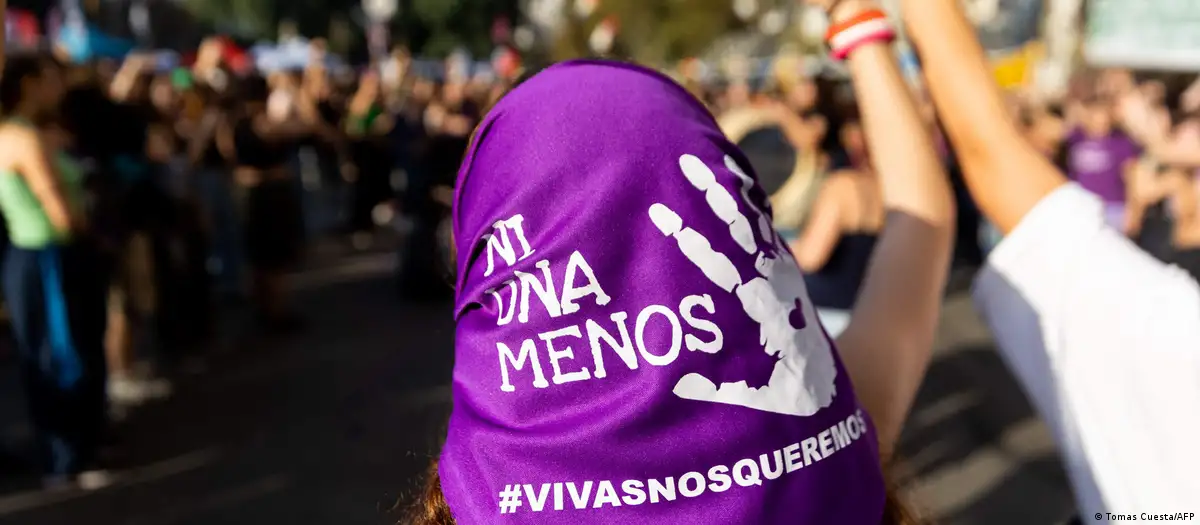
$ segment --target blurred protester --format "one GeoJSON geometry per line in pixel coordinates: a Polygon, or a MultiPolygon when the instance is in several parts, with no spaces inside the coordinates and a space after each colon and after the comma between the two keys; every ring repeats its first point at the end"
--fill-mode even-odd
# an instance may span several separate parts
{"type": "Polygon", "coordinates": [[[1076,100],[1081,100],[1091,96],[1114,100],[1138,88],[1132,70],[1113,68],[1090,74],[1080,75],[1078,87],[1071,99],[1076,100]]]}
{"type": "Polygon", "coordinates": [[[39,56],[9,56],[0,83],[0,105],[5,113],[0,128],[0,209],[7,226],[10,244],[5,253],[3,290],[16,341],[25,392],[48,488],[66,488],[77,483],[88,489],[103,481],[103,474],[91,471],[96,465],[96,452],[106,425],[103,336],[105,321],[105,283],[95,264],[100,258],[87,233],[83,171],[63,150],[70,140],[53,114],[65,90],[60,70],[51,59],[39,56]]]}
{"type": "Polygon", "coordinates": [[[408,189],[412,196],[407,209],[413,221],[413,229],[407,241],[408,252],[401,266],[399,285],[402,294],[415,298],[431,298],[444,296],[447,291],[443,266],[437,249],[439,230],[444,231],[458,168],[468,144],[470,136],[480,118],[479,108],[467,95],[465,82],[461,79],[450,78],[439,90],[433,88],[431,93],[416,92],[419,101],[429,94],[430,100],[424,111],[425,144],[421,152],[422,168],[416,177],[410,177],[408,189]]]}
{"type": "Polygon", "coordinates": [[[155,328],[164,358],[171,364],[181,364],[186,360],[197,356],[198,347],[207,340],[211,327],[206,244],[200,233],[200,211],[193,198],[189,170],[179,152],[180,146],[173,119],[163,117],[150,124],[147,130],[145,153],[149,165],[155,198],[161,207],[155,219],[151,243],[153,266],[151,273],[155,283],[155,328]]]}
{"type": "Polygon", "coordinates": [[[832,169],[849,169],[863,171],[870,169],[869,153],[866,140],[859,117],[851,110],[849,115],[844,115],[838,127],[838,140],[839,148],[832,157],[832,169]]]}
{"type": "MultiPolygon", "coordinates": [[[[809,295],[829,333],[835,337],[849,324],[850,316],[867,274],[872,255],[885,219],[885,204],[877,176],[872,169],[840,169],[831,173],[821,185],[802,233],[791,245],[798,263],[805,273],[805,282],[809,295]]],[[[862,133],[856,120],[843,126],[852,126],[853,133],[862,133]]],[[[863,146],[851,141],[848,152],[863,146]]]]}
{"type": "Polygon", "coordinates": [[[314,126],[298,117],[284,121],[273,120],[267,112],[267,104],[270,93],[266,80],[260,77],[250,77],[241,83],[238,93],[240,106],[218,133],[218,142],[227,158],[235,159],[234,179],[244,192],[244,228],[245,250],[253,275],[253,298],[258,318],[263,326],[274,331],[290,331],[298,327],[298,318],[288,310],[285,295],[285,274],[299,260],[303,251],[303,213],[293,181],[293,174],[289,168],[291,149],[295,143],[312,132],[314,126]]]}
{"type": "Polygon", "coordinates": [[[131,256],[129,195],[127,174],[128,164],[120,161],[129,158],[128,152],[137,152],[137,120],[111,99],[101,79],[86,68],[77,68],[70,88],[64,96],[60,106],[63,127],[71,138],[71,151],[76,158],[82,159],[86,168],[85,190],[90,204],[86,210],[89,235],[98,248],[98,259],[92,269],[109,285],[107,323],[104,333],[105,354],[109,376],[108,393],[114,414],[120,415],[127,407],[169,394],[169,384],[153,377],[149,369],[139,366],[137,347],[145,342],[144,303],[135,302],[134,297],[145,299],[145,294],[133,294],[131,290],[145,290],[150,277],[138,272],[140,284],[132,287],[130,270],[136,258],[131,256]]]}
{"type": "Polygon", "coordinates": [[[381,66],[380,70],[382,87],[385,93],[395,96],[402,94],[408,87],[414,75],[412,73],[413,58],[410,51],[405,46],[396,46],[391,51],[387,59],[381,66]]]}
{"type": "Polygon", "coordinates": [[[166,73],[156,73],[150,82],[148,99],[152,107],[158,114],[161,119],[172,120],[180,114],[183,108],[180,90],[175,84],[170,74],[166,73]]]}
{"type": "Polygon", "coordinates": [[[159,374],[153,368],[177,357],[177,348],[172,346],[162,324],[166,317],[160,315],[164,297],[162,289],[170,281],[168,249],[171,217],[175,210],[164,184],[165,171],[159,169],[173,147],[163,135],[172,133],[171,127],[162,128],[164,116],[159,113],[151,99],[153,59],[149,55],[130,55],[108,85],[115,122],[108,124],[107,162],[111,163],[119,193],[122,227],[113,279],[109,314],[113,336],[108,340],[119,348],[115,353],[127,355],[130,361],[140,357],[152,369],[138,371],[134,374],[114,373],[110,386],[110,397],[122,404],[137,404],[149,399],[168,395],[169,387],[165,380],[134,377],[159,374]],[[153,145],[165,150],[150,155],[153,145]]]}
{"type": "Polygon", "coordinates": [[[1035,148],[1061,168],[1066,168],[1066,159],[1062,157],[1065,150],[1063,143],[1068,138],[1063,109],[1059,106],[1042,107],[1041,105],[1027,105],[1020,109],[1019,120],[1025,131],[1026,138],[1035,148]]]}
{"type": "MultiPolygon", "coordinates": [[[[794,185],[809,186],[812,181],[796,180],[793,176],[805,161],[811,161],[818,152],[813,150],[807,135],[809,130],[804,117],[799,116],[782,103],[765,93],[756,93],[754,104],[735,108],[718,115],[718,124],[727,137],[740,148],[754,167],[758,175],[758,182],[769,195],[777,192],[790,180],[795,180],[794,185]]],[[[805,166],[800,171],[801,178],[816,174],[805,166]]]]}
{"type": "Polygon", "coordinates": [[[191,71],[195,82],[205,86],[219,93],[224,92],[231,82],[231,76],[224,63],[224,58],[225,49],[228,44],[221,37],[211,37],[204,40],[199,47],[191,71]]]}
{"type": "Polygon", "coordinates": [[[1170,170],[1158,165],[1152,158],[1146,157],[1130,168],[1127,178],[1127,213],[1124,231],[1143,250],[1160,261],[1169,262],[1174,258],[1175,219],[1169,207],[1169,197],[1181,173],[1177,170],[1170,170]]]}
{"type": "MultiPolygon", "coordinates": [[[[1131,176],[1136,180],[1138,193],[1130,202],[1135,207],[1125,227],[1143,248],[1163,261],[1176,264],[1200,280],[1200,221],[1196,208],[1200,192],[1200,118],[1183,108],[1175,112],[1177,123],[1172,127],[1166,114],[1166,105],[1155,88],[1141,89],[1122,100],[1121,110],[1127,127],[1146,147],[1147,158],[1139,168],[1132,171],[1131,176]]],[[[1178,102],[1185,107],[1196,103],[1186,91],[1178,102]]]]}
{"type": "Polygon", "coordinates": [[[744,79],[734,80],[724,91],[724,97],[722,102],[723,110],[722,112],[751,105],[754,98],[754,90],[751,86],[749,81],[744,79]]]}
{"type": "MultiPolygon", "coordinates": [[[[321,134],[311,133],[301,141],[310,152],[316,164],[305,169],[307,179],[301,180],[304,198],[305,225],[313,233],[327,233],[331,230],[346,227],[347,187],[345,176],[349,160],[343,149],[343,138],[340,134],[346,105],[324,65],[325,53],[322,42],[314,42],[310,64],[302,74],[293,109],[297,114],[292,118],[304,118],[315,131],[319,130],[321,134]]],[[[280,90],[291,89],[284,85],[280,90]]]]}
{"type": "MultiPolygon", "coordinates": [[[[1174,263],[1200,280],[1200,217],[1197,210],[1197,202],[1200,198],[1200,153],[1200,118],[1184,117],[1172,130],[1164,132],[1161,123],[1143,120],[1141,125],[1131,121],[1131,127],[1139,131],[1153,161],[1161,163],[1157,176],[1144,172],[1136,173],[1139,193],[1134,214],[1126,226],[1152,254],[1167,262],[1174,263]],[[1170,250],[1162,249],[1160,234],[1170,228],[1170,250]]],[[[1152,108],[1161,103],[1151,96],[1143,96],[1145,107],[1152,108]]],[[[1148,119],[1154,114],[1148,110],[1139,114],[1148,119]]]]}
{"type": "Polygon", "coordinates": [[[776,111],[780,118],[787,136],[797,153],[795,167],[782,186],[770,197],[774,218],[774,225],[785,241],[790,244],[796,241],[809,218],[813,202],[825,181],[831,158],[821,149],[827,133],[827,122],[823,115],[813,110],[809,110],[800,115],[787,111],[776,111]]]}
{"type": "MultiPolygon", "coordinates": [[[[1146,255],[1111,226],[1111,202],[1081,187],[1084,177],[1072,183],[1023,138],[1006,113],[974,31],[957,0],[906,0],[902,10],[911,38],[922,58],[926,84],[964,171],[970,190],[985,214],[1005,235],[976,282],[975,301],[997,340],[999,351],[1049,426],[1061,451],[1081,512],[1126,508],[1171,508],[1188,505],[1200,491],[1194,472],[1200,458],[1193,441],[1200,428],[1196,419],[1178,417],[1200,406],[1200,353],[1200,286],[1189,276],[1146,255]]],[[[1100,109],[1092,112],[1087,141],[1105,137],[1108,120],[1100,109]]],[[[1105,169],[1115,169],[1131,148],[1122,142],[1117,156],[1105,156],[1105,169]]],[[[1112,174],[1107,174],[1103,188],[1115,192],[1112,174]]],[[[1090,173],[1099,173],[1100,162],[1084,167],[1090,173]]]]}
{"type": "Polygon", "coordinates": [[[233,100],[204,85],[196,85],[192,113],[188,118],[190,122],[186,145],[187,158],[191,167],[209,238],[208,268],[215,281],[215,291],[219,297],[238,299],[242,297],[244,256],[240,226],[241,222],[234,198],[233,174],[229,167],[235,160],[223,154],[218,142],[219,131],[226,127],[233,114],[233,100]]]}
{"type": "Polygon", "coordinates": [[[299,103],[300,93],[300,87],[296,77],[289,72],[281,71],[270,74],[267,78],[270,93],[267,104],[268,116],[274,120],[285,121],[294,117],[299,103]]]}
{"type": "Polygon", "coordinates": [[[797,113],[802,114],[808,113],[815,109],[819,101],[819,93],[817,84],[813,79],[806,76],[801,76],[785,86],[783,100],[788,108],[797,113]]]}
{"type": "Polygon", "coordinates": [[[464,80],[451,79],[441,86],[438,95],[425,111],[426,125],[431,138],[430,150],[426,154],[427,163],[435,185],[452,186],[460,162],[466,149],[469,137],[480,117],[480,107],[468,96],[467,85],[464,80]]]}
{"type": "Polygon", "coordinates": [[[347,173],[352,191],[348,216],[352,243],[356,249],[366,249],[372,245],[374,238],[376,207],[391,199],[391,176],[393,165],[388,139],[395,123],[384,107],[379,76],[372,71],[362,75],[358,89],[347,105],[346,112],[345,132],[350,140],[351,173],[347,173]]]}
{"type": "Polygon", "coordinates": [[[1123,229],[1125,225],[1125,173],[1139,157],[1140,149],[1136,142],[1115,126],[1113,103],[1110,99],[1090,98],[1081,101],[1079,127],[1069,132],[1065,142],[1067,165],[1067,175],[1085,189],[1099,196],[1105,203],[1108,224],[1114,228],[1123,229]]]}

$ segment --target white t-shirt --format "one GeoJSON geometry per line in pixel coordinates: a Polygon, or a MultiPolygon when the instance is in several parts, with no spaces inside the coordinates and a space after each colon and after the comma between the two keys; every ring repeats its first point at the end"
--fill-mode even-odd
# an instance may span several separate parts
{"type": "Polygon", "coordinates": [[[973,290],[976,305],[993,332],[1001,353],[1057,439],[1083,520],[1091,523],[1096,513],[1137,513],[1139,522],[1150,518],[1139,514],[1196,513],[1182,521],[1200,521],[1200,287],[1183,270],[1157,262],[1117,232],[1105,226],[1101,201],[1073,183],[1047,195],[993,251],[973,290]]]}

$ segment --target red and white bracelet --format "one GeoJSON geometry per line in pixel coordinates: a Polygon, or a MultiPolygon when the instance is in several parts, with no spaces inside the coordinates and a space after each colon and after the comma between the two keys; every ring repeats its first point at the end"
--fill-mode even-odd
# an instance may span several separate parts
{"type": "Polygon", "coordinates": [[[826,40],[830,48],[830,55],[837,60],[845,60],[851,52],[866,44],[878,42],[891,43],[896,37],[896,33],[886,14],[882,11],[877,9],[870,9],[862,12],[846,20],[833,25],[829,29],[826,35],[826,40]]]}

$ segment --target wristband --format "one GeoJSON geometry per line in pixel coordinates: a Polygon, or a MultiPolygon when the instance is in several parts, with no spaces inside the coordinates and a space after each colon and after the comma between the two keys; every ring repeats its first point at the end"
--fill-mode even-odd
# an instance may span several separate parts
{"type": "Polygon", "coordinates": [[[881,19],[886,21],[887,17],[886,13],[879,9],[868,9],[858,12],[853,16],[830,25],[825,36],[825,41],[830,41],[838,34],[852,27],[862,23],[881,19]]]}
{"type": "Polygon", "coordinates": [[[844,60],[851,52],[865,44],[879,42],[890,42],[894,40],[896,35],[895,31],[884,13],[878,10],[869,10],[832,27],[827,35],[827,39],[832,57],[837,60],[844,60]]]}

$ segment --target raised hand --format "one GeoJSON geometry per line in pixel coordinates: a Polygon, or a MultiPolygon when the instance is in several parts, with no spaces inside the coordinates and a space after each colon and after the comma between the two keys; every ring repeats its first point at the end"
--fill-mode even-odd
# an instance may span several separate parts
{"type": "MultiPolygon", "coordinates": [[[[734,405],[781,414],[808,416],[830,405],[835,394],[836,369],[830,344],[818,322],[815,311],[808,300],[803,277],[797,265],[770,224],[769,217],[753,203],[748,194],[754,183],[729,155],[724,158],[724,171],[738,179],[741,197],[753,218],[747,218],[739,209],[736,198],[718,181],[717,174],[696,156],[685,155],[679,158],[680,169],[691,185],[701,192],[716,218],[727,226],[732,237],[744,253],[733,256],[753,258],[756,275],[745,281],[729,256],[715,250],[704,235],[685,225],[683,219],[665,204],[657,203],[648,208],[651,220],[664,235],[675,239],[682,253],[715,285],[737,296],[746,314],[760,326],[760,350],[778,359],[767,384],[759,388],[749,387],[745,381],[718,384],[698,373],[688,374],[678,381],[673,391],[680,398],[734,405]]],[[[712,217],[694,218],[688,220],[711,221],[712,217]]],[[[751,349],[735,348],[727,351],[746,351],[751,349]]]]}

